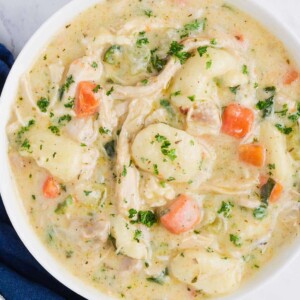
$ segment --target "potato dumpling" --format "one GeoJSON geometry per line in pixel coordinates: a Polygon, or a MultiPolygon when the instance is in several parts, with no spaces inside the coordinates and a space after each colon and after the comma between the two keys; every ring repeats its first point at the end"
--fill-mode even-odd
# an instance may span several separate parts
{"type": "Polygon", "coordinates": [[[199,290],[202,290],[205,294],[214,295],[227,293],[232,291],[238,287],[242,277],[243,265],[240,259],[230,258],[225,259],[217,253],[210,253],[205,250],[186,250],[177,255],[171,262],[170,267],[170,273],[180,281],[185,283],[199,290]]]}
{"type": "Polygon", "coordinates": [[[148,171],[162,179],[170,181],[181,182],[187,182],[200,175],[201,167],[206,156],[205,150],[194,137],[185,132],[171,127],[162,123],[158,123],[147,127],[138,133],[133,142],[132,147],[132,154],[134,161],[139,168],[145,171],[148,171]]]}
{"type": "Polygon", "coordinates": [[[218,77],[223,75],[236,67],[236,62],[234,57],[226,51],[224,50],[209,48],[206,53],[201,58],[198,53],[187,61],[176,75],[176,76],[171,87],[172,98],[172,102],[175,106],[185,108],[191,107],[196,100],[200,101],[204,99],[207,99],[208,95],[212,95],[215,84],[212,80],[214,77],[218,77]],[[176,93],[180,90],[180,94],[176,93]]]}
{"type": "Polygon", "coordinates": [[[58,136],[50,132],[50,130],[45,130],[39,129],[31,132],[28,136],[30,147],[29,151],[21,150],[21,155],[31,157],[35,160],[38,165],[48,170],[53,176],[58,178],[67,182],[73,180],[79,175],[82,168],[82,147],[70,139],[64,136],[58,136]]]}

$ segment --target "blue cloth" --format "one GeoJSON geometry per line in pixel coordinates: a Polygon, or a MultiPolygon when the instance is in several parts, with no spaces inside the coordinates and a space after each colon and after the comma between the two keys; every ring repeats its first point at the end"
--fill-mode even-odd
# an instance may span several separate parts
{"type": "MultiPolygon", "coordinates": [[[[82,298],[64,286],[55,279],[47,272],[43,268],[33,257],[25,247],[14,230],[6,213],[1,197],[0,198],[0,293],[6,300],[60,300],[64,299],[81,300],[82,298]]],[[[12,54],[0,43],[0,94],[10,69],[14,61],[12,54]]],[[[0,100],[5,102],[5,99],[0,100]]]]}

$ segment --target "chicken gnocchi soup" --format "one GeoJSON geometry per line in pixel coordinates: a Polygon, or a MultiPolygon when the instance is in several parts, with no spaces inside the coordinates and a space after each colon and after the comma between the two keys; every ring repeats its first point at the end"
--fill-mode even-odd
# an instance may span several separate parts
{"type": "Polygon", "coordinates": [[[160,300],[177,299],[204,299],[232,293],[257,272],[283,247],[297,236],[299,227],[300,103],[299,71],[280,42],[253,19],[220,0],[110,0],[96,5],[81,14],[57,34],[29,70],[23,75],[7,129],[11,167],[26,211],[37,234],[52,254],[69,270],[84,281],[115,298],[160,300]]]}

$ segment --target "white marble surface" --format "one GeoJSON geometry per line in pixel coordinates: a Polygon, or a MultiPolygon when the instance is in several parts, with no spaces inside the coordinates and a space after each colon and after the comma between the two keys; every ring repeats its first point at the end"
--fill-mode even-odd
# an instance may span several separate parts
{"type": "MultiPolygon", "coordinates": [[[[6,44],[16,56],[35,30],[37,29],[44,20],[62,6],[71,0],[0,0],[0,42],[6,44]]],[[[277,277],[257,291],[247,297],[242,300],[300,300],[299,286],[300,272],[300,256],[277,277]]],[[[252,0],[258,2],[276,15],[286,23],[300,37],[300,0],[252,0]]]]}

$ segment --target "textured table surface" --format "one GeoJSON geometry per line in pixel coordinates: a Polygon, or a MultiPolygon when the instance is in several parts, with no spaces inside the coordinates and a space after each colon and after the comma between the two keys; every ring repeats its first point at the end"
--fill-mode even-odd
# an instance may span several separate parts
{"type": "MultiPolygon", "coordinates": [[[[65,4],[69,2],[69,0],[4,0],[0,0],[0,42],[4,43],[16,55],[18,54],[26,42],[34,32],[48,17],[65,4]]],[[[244,300],[300,300],[299,286],[300,274],[300,256],[295,261],[284,270],[281,274],[258,290],[243,299],[244,300]]],[[[252,0],[258,2],[276,15],[280,19],[286,23],[300,37],[300,0],[252,0]]]]}

